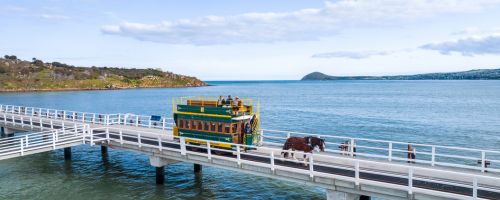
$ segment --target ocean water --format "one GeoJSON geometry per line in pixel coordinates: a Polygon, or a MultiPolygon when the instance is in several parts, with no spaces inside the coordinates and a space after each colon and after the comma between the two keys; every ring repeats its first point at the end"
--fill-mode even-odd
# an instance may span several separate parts
{"type": "MultiPolygon", "coordinates": [[[[8,104],[106,113],[129,112],[150,115],[170,115],[172,98],[186,96],[210,96],[229,95],[259,99],[263,128],[391,140],[500,150],[500,81],[302,81],[253,81],[249,82],[209,82],[213,86],[198,88],[155,89],[138,89],[103,91],[82,91],[26,93],[0,93],[0,104],[8,104]]],[[[110,149],[108,158],[102,158],[98,147],[80,146],[73,148],[73,159],[65,162],[61,150],[0,161],[0,199],[224,199],[324,199],[326,195],[322,189],[204,166],[202,176],[194,176],[192,164],[180,163],[166,167],[166,185],[155,186],[155,169],[149,165],[148,157],[135,153],[110,149]]]]}

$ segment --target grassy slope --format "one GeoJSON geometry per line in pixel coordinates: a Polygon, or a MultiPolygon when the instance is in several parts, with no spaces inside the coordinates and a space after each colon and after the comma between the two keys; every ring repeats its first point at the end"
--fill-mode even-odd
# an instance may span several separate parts
{"type": "Polygon", "coordinates": [[[180,75],[153,69],[133,69],[111,68],[104,67],[100,68],[94,67],[90,68],[82,67],[76,67],[59,63],[46,63],[38,62],[34,63],[26,61],[16,60],[0,59],[0,91],[32,91],[55,90],[80,90],[130,88],[159,87],[189,87],[206,86],[206,84],[194,77],[180,75]]]}

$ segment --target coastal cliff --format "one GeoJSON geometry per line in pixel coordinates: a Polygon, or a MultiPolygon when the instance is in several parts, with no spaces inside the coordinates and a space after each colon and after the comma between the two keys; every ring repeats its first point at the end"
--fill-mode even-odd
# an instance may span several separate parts
{"type": "Polygon", "coordinates": [[[165,72],[160,69],[154,69],[150,68],[144,69],[131,69],[111,67],[78,67],[57,62],[46,63],[35,58],[31,61],[18,60],[16,56],[4,56],[4,58],[0,58],[0,92],[15,91],[48,91],[71,90],[100,90],[115,89],[138,88],[166,88],[189,87],[195,87],[206,86],[206,83],[194,77],[181,75],[170,72],[165,72]]]}
{"type": "Polygon", "coordinates": [[[433,73],[410,75],[382,76],[331,76],[324,74],[320,72],[314,72],[306,75],[300,80],[500,80],[500,69],[478,69],[476,70],[472,70],[459,72],[439,73],[433,73]]]}

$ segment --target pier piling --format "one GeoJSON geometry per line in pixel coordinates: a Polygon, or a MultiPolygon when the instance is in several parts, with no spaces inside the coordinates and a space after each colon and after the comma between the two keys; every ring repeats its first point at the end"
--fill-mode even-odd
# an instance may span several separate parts
{"type": "Polygon", "coordinates": [[[107,156],[108,152],[108,147],[106,146],[101,146],[101,153],[103,157],[106,156],[107,156]]]}
{"type": "Polygon", "coordinates": [[[194,164],[194,173],[201,173],[202,171],[202,165],[198,164],[194,164]]]}
{"type": "Polygon", "coordinates": [[[72,155],[71,152],[71,147],[68,147],[64,148],[64,159],[67,160],[71,160],[72,155]]]}
{"type": "Polygon", "coordinates": [[[164,184],[165,175],[164,174],[164,166],[160,166],[162,167],[156,167],[156,184],[164,184]]]}

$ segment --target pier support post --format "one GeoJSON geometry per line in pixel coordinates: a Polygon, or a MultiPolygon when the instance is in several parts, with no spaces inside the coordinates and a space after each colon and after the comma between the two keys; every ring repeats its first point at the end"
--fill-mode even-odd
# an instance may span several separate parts
{"type": "Polygon", "coordinates": [[[108,147],[106,146],[102,146],[101,144],[101,153],[103,157],[106,156],[107,156],[108,152],[108,147]]]}
{"type": "Polygon", "coordinates": [[[68,147],[64,148],[64,159],[67,160],[71,160],[72,155],[71,152],[71,147],[68,147]]]}
{"type": "Polygon", "coordinates": [[[164,166],[178,162],[179,161],[176,161],[160,157],[156,156],[151,156],[149,157],[150,161],[150,164],[154,167],[156,168],[156,184],[164,184],[165,177],[164,166]]]}
{"type": "Polygon", "coordinates": [[[327,190],[327,200],[355,200],[361,197],[360,196],[360,195],[343,192],[331,190],[327,190]]]}
{"type": "Polygon", "coordinates": [[[16,131],[13,129],[5,127],[1,127],[1,137],[9,137],[14,136],[14,135],[16,131]]]}
{"type": "Polygon", "coordinates": [[[201,173],[202,171],[202,165],[198,164],[194,164],[194,173],[201,173]]]}
{"type": "Polygon", "coordinates": [[[159,184],[164,184],[165,177],[164,172],[164,166],[160,167],[156,167],[156,184],[161,185],[159,184]]]}

